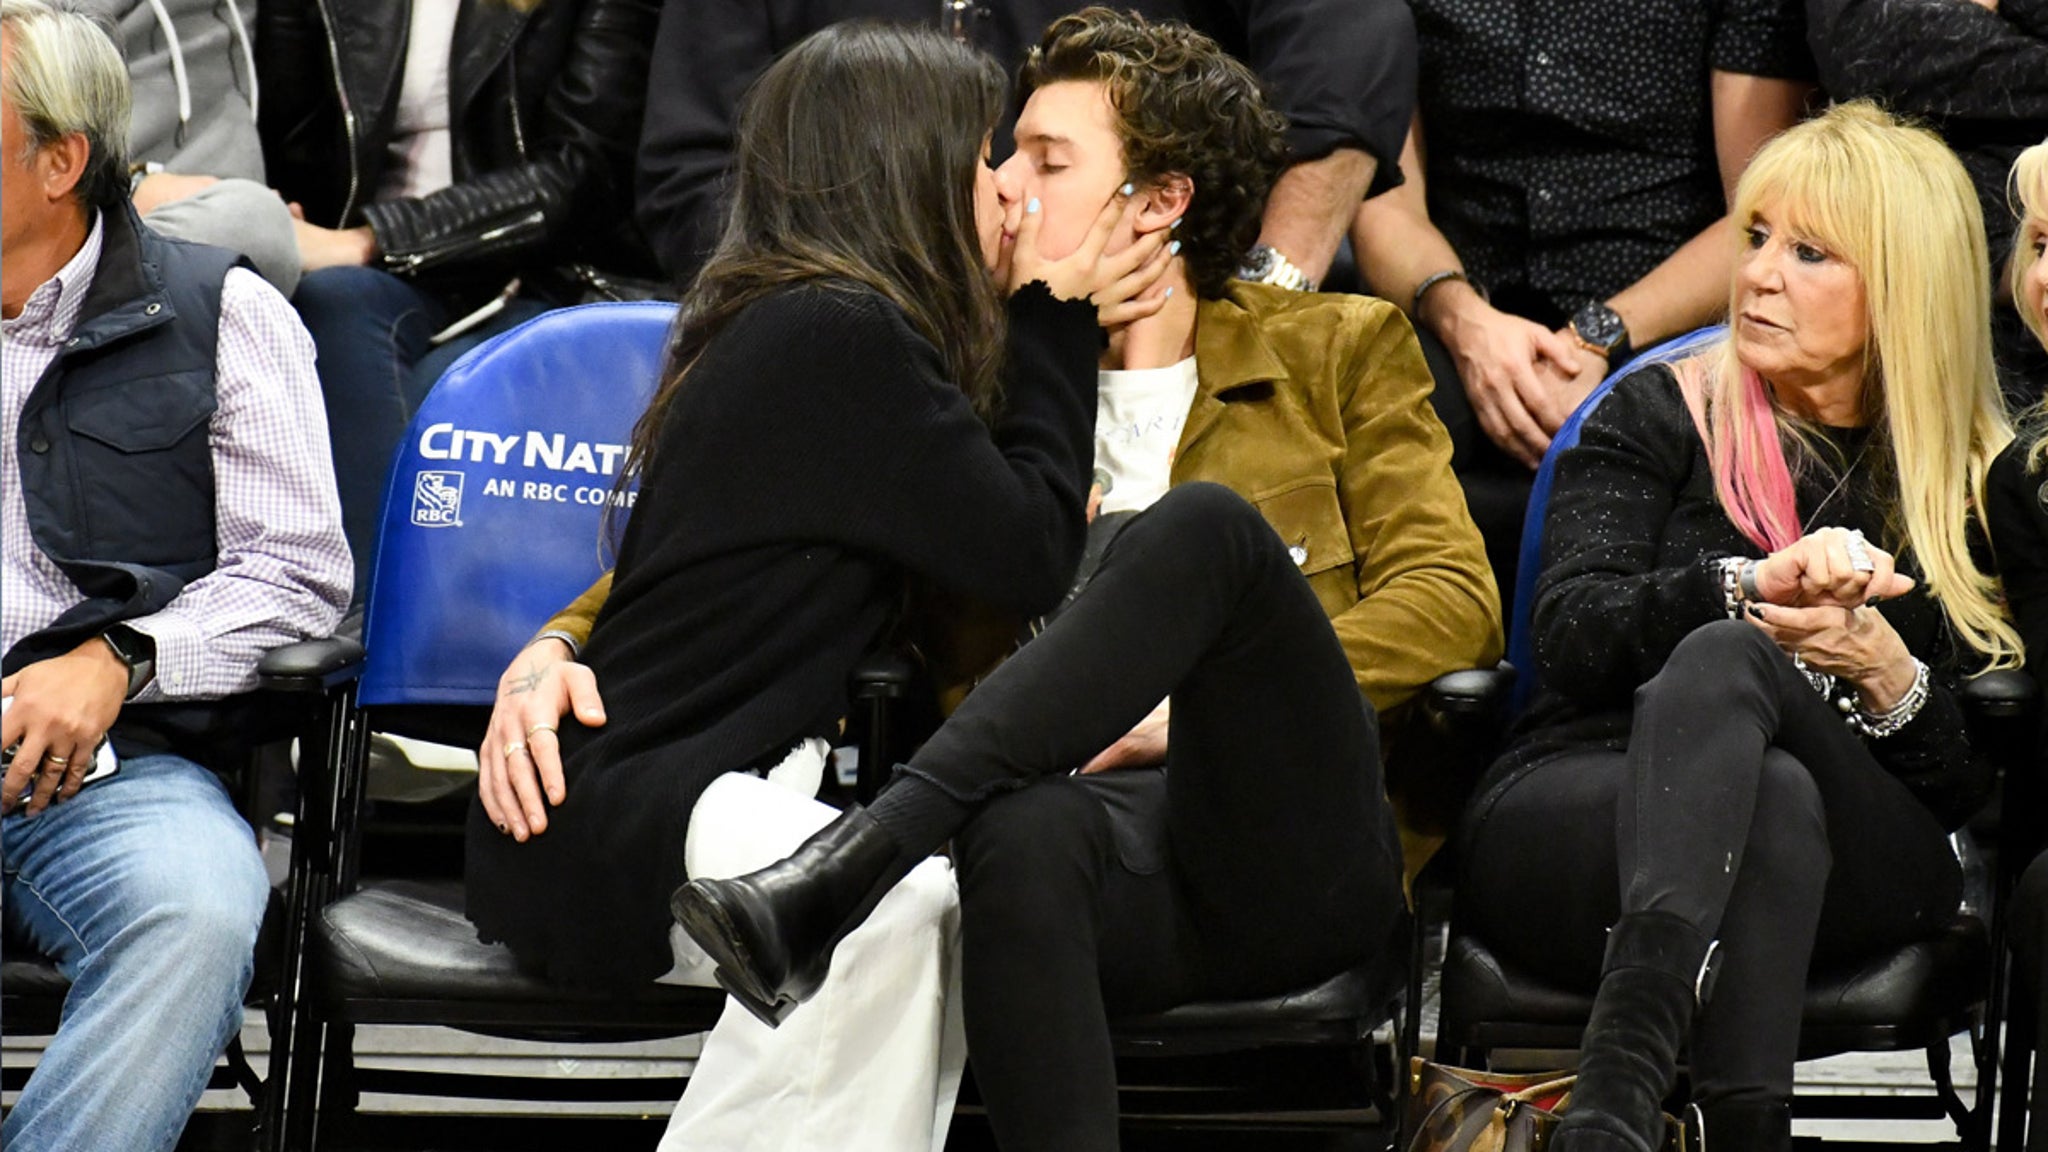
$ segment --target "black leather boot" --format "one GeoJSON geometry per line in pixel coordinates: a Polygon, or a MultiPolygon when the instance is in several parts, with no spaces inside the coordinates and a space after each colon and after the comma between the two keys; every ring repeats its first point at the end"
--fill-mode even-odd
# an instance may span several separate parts
{"type": "Polygon", "coordinates": [[[864,920],[880,891],[894,882],[898,849],[891,835],[858,805],[815,834],[784,860],[744,876],[726,880],[694,879],[675,890],[670,901],[673,917],[717,964],[716,977],[721,986],[772,1028],[800,1003],[815,993],[825,977],[835,945],[864,920]]]}
{"type": "Polygon", "coordinates": [[[1674,1082],[1678,1052],[1699,1004],[1704,1002],[1712,976],[1707,964],[1712,944],[1688,923],[1665,913],[1649,912],[1624,915],[1610,933],[1599,991],[1581,1046],[1579,1078],[1552,1142],[1552,1152],[1655,1152],[1665,1135],[1661,1103],[1674,1082]]]}
{"type": "Polygon", "coordinates": [[[1790,1104],[1785,1101],[1769,1102],[1727,1102],[1699,1105],[1690,1119],[1696,1135],[1694,1146],[1702,1152],[1791,1152],[1792,1144],[1790,1104]]]}

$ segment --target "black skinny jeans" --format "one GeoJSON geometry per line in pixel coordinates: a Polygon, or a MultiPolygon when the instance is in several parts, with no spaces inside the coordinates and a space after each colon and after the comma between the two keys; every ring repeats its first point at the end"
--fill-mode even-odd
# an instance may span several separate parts
{"type": "Polygon", "coordinates": [[[1544,762],[1482,802],[1469,842],[1466,882],[1459,897],[1461,923],[1518,965],[1562,985],[1591,988],[1600,971],[1605,929],[1622,913],[1656,910],[1678,915],[1721,943],[1720,977],[1712,997],[1695,1020],[1691,1045],[1694,1098],[1703,1103],[1789,1100],[1807,970],[1861,960],[1933,933],[1956,913],[1961,891],[1961,870],[1938,821],[1844,724],[1841,714],[1806,683],[1788,656],[1745,621],[1703,625],[1681,642],[1658,675],[1637,690],[1628,752],[1572,752],[1544,762]]]}
{"type": "Polygon", "coordinates": [[[965,1017],[979,1085],[1005,1152],[1115,1150],[1118,1107],[1107,1017],[1205,997],[1266,994],[1310,984],[1361,961],[1387,942],[1402,912],[1399,845],[1382,780],[1375,717],[1318,602],[1274,532],[1252,507],[1225,488],[1197,483],[1176,488],[1117,536],[1089,588],[1048,628],[982,684],[902,771],[973,809],[955,841],[962,894],[965,1017]],[[1169,767],[1094,781],[1065,775],[1122,735],[1171,693],[1169,767]],[[1104,798],[1122,810],[1136,837],[1115,833],[1104,798]]]}

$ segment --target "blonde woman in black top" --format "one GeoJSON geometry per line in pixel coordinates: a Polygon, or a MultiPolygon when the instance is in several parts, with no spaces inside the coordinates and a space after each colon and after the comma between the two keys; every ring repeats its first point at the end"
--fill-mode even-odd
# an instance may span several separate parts
{"type": "Polygon", "coordinates": [[[1964,171],[1938,138],[1854,103],[1787,131],[1753,159],[1735,195],[1730,337],[1693,358],[1623,378],[1558,464],[1533,615],[1539,693],[1508,754],[1483,782],[1468,817],[1460,911],[1468,929],[1517,966],[1570,986],[1599,981],[1570,1116],[1556,1134],[1556,1152],[1653,1149],[1680,1046],[1690,1033],[1691,1088],[1713,1141],[1741,1149],[1789,1149],[1792,1074],[1808,967],[1860,960],[1934,932],[1956,912],[1961,874],[1946,839],[1987,797],[1992,770],[1969,748],[1954,690],[1965,674],[2018,662],[2020,644],[1983,569],[1982,476],[2010,435],[1993,375],[1988,336],[1989,282],[1980,212],[1964,171]],[[1563,897],[1527,916],[1532,876],[1563,897]]]}

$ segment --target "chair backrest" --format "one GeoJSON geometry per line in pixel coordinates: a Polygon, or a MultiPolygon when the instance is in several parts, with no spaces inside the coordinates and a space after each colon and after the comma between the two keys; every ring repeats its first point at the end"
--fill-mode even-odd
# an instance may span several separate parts
{"type": "Polygon", "coordinates": [[[1621,378],[1644,367],[1679,361],[1726,334],[1726,325],[1714,325],[1686,334],[1639,354],[1610,374],[1579,405],[1555,434],[1536,474],[1525,514],[1510,621],[1508,661],[1517,671],[1510,711],[1517,714],[1533,695],[1538,679],[1530,631],[1535,587],[1541,561],[1543,523],[1559,457],[1576,444],[1584,424],[1621,378]]]}
{"type": "Polygon", "coordinates": [[[415,415],[391,470],[366,620],[367,658],[359,696],[364,705],[489,705],[505,665],[537,628],[599,577],[607,565],[600,547],[601,520],[635,423],[656,386],[675,307],[662,302],[584,305],[548,312],[471,350],[447,371],[415,415]]]}

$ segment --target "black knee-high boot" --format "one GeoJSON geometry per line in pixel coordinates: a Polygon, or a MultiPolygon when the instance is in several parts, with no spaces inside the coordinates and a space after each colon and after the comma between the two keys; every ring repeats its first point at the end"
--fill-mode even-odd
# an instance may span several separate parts
{"type": "Polygon", "coordinates": [[[1663,1141],[1662,1101],[1673,1085],[1679,1048],[1708,989],[1710,941],[1689,923],[1660,911],[1623,915],[1610,934],[1599,991],[1581,1046],[1579,1077],[1565,1116],[1553,1139],[1553,1152],[1653,1152],[1663,1141]]]}
{"type": "Polygon", "coordinates": [[[670,908],[676,920],[716,963],[719,984],[772,1028],[822,985],[836,943],[860,924],[881,895],[909,870],[894,838],[865,810],[856,805],[803,843],[792,855],[764,869],[734,879],[694,879],[674,891],[670,908]]]}

